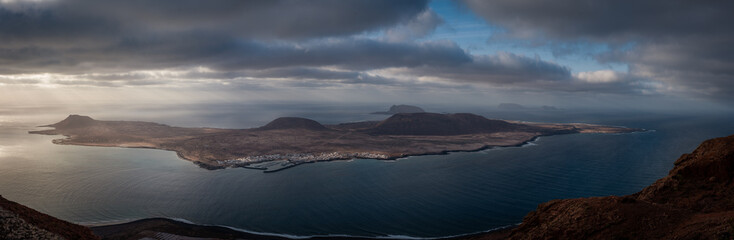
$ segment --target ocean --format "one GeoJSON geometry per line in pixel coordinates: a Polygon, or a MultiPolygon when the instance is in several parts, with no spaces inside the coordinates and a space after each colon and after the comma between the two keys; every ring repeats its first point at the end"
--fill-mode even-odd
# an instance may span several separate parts
{"type": "Polygon", "coordinates": [[[143,120],[187,127],[249,128],[263,125],[276,117],[287,116],[308,117],[326,124],[355,121],[384,119],[388,116],[368,113],[385,110],[386,106],[272,103],[253,105],[109,106],[76,109],[62,106],[20,107],[0,110],[0,194],[7,198],[64,220],[89,225],[116,223],[151,217],[164,217],[184,220],[199,224],[220,225],[255,232],[294,236],[337,235],[360,236],[396,236],[425,238],[469,234],[517,224],[540,203],[553,199],[632,194],[666,175],[681,154],[692,151],[702,140],[734,134],[732,114],[675,114],[623,111],[611,113],[591,110],[566,110],[550,111],[532,110],[502,111],[492,108],[427,108],[437,112],[474,112],[491,118],[552,122],[581,122],[643,128],[650,131],[625,134],[578,134],[543,137],[521,147],[496,148],[480,151],[409,157],[392,161],[364,159],[306,164],[280,172],[268,173],[247,169],[206,170],[179,158],[172,152],[157,150],[53,145],[51,140],[61,137],[27,134],[41,125],[54,123],[73,113],[86,114],[101,120],[143,120]]]}

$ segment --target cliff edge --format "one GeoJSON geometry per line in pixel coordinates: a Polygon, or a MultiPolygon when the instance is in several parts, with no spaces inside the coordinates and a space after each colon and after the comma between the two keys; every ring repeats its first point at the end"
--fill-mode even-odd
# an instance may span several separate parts
{"type": "Polygon", "coordinates": [[[72,239],[76,240],[99,239],[99,237],[95,236],[89,228],[71,223],[55,218],[19,204],[8,200],[0,196],[0,239],[72,239]]]}
{"type": "Polygon", "coordinates": [[[528,214],[523,221],[510,235],[507,239],[734,239],[734,180],[734,135],[705,141],[692,153],[682,155],[675,163],[675,167],[666,176],[639,192],[628,196],[619,196],[556,200],[540,204],[536,210],[528,214]]]}

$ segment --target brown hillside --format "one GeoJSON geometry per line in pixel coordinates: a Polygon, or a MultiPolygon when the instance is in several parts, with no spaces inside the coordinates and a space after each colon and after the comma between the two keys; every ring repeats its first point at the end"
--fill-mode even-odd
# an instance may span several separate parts
{"type": "Polygon", "coordinates": [[[0,239],[52,239],[59,238],[79,240],[98,239],[89,228],[71,223],[55,218],[19,204],[8,200],[0,196],[0,212],[2,216],[0,227],[0,239]]]}
{"type": "Polygon", "coordinates": [[[528,128],[525,125],[515,124],[500,120],[491,120],[481,116],[467,113],[451,114],[425,113],[403,113],[396,114],[385,120],[379,123],[373,128],[364,131],[367,133],[377,135],[456,135],[476,133],[489,133],[505,131],[513,131],[528,128]]]}
{"type": "Polygon", "coordinates": [[[268,130],[291,129],[303,129],[319,131],[330,130],[318,122],[310,119],[295,117],[280,117],[263,126],[258,129],[263,130],[268,130]]]}
{"type": "Polygon", "coordinates": [[[636,194],[620,197],[603,197],[557,200],[540,204],[537,209],[526,216],[522,224],[510,234],[509,239],[734,239],[734,178],[734,135],[705,141],[692,153],[681,156],[675,163],[675,167],[668,175],[636,194]]]}
{"type": "Polygon", "coordinates": [[[74,128],[87,127],[95,124],[96,122],[95,120],[88,116],[73,115],[69,115],[67,118],[57,123],[49,125],[46,126],[50,127],[54,127],[58,129],[69,129],[74,128]]]}

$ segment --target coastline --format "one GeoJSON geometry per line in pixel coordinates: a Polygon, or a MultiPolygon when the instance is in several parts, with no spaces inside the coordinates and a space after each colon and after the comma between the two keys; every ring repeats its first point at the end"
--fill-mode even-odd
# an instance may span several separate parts
{"type": "MultiPolygon", "coordinates": [[[[109,147],[139,149],[149,149],[167,151],[173,151],[179,159],[185,160],[191,162],[199,167],[209,170],[218,170],[230,168],[242,168],[254,170],[260,170],[264,173],[274,173],[304,164],[323,162],[342,161],[346,161],[358,159],[371,159],[381,161],[393,161],[411,157],[424,156],[447,155],[451,153],[472,152],[478,152],[491,149],[502,148],[524,147],[531,144],[536,141],[541,137],[545,137],[561,135],[576,134],[610,134],[608,133],[586,133],[564,132],[559,133],[541,134],[515,144],[505,145],[485,145],[479,148],[463,150],[445,150],[441,151],[399,155],[400,156],[390,156],[386,158],[364,158],[360,157],[342,158],[338,157],[334,158],[294,163],[286,167],[269,170],[267,168],[251,166],[262,162],[248,164],[214,165],[201,161],[188,158],[178,150],[159,148],[148,146],[132,146],[112,145],[96,144],[70,143],[56,140],[64,140],[62,139],[55,139],[53,143],[59,145],[81,146],[92,147],[109,147]]],[[[636,133],[653,132],[656,130],[640,129],[640,130],[615,134],[625,134],[636,133]]],[[[64,135],[65,139],[71,139],[71,137],[64,135]]]]}
{"type": "Polygon", "coordinates": [[[301,118],[277,118],[263,127],[246,129],[182,128],[149,122],[129,121],[99,121],[87,116],[71,115],[59,123],[41,126],[55,128],[28,132],[31,134],[61,135],[65,138],[51,140],[54,144],[86,146],[155,149],[173,151],[181,159],[189,161],[204,169],[213,170],[239,167],[273,173],[307,163],[360,159],[393,160],[414,156],[435,155],[445,155],[452,152],[475,152],[498,147],[516,147],[525,145],[543,136],[592,133],[612,134],[645,131],[644,129],[615,127],[591,124],[513,123],[501,120],[489,119],[474,114],[397,114],[381,122],[367,124],[351,123],[325,126],[313,120],[301,118]],[[412,122],[421,122],[430,124],[404,125],[412,122]]]}
{"type": "Polygon", "coordinates": [[[494,228],[487,230],[470,233],[435,237],[421,237],[402,235],[364,236],[341,234],[309,235],[296,235],[280,233],[259,232],[223,225],[216,225],[198,224],[185,219],[164,217],[153,217],[126,221],[112,221],[114,224],[87,224],[86,226],[92,229],[93,232],[104,239],[118,236],[123,233],[127,235],[136,234],[141,234],[145,232],[160,232],[177,236],[192,237],[178,234],[189,233],[191,229],[196,229],[198,235],[194,237],[209,238],[214,238],[223,236],[227,236],[237,238],[258,239],[278,239],[282,240],[297,239],[328,239],[361,240],[387,239],[394,240],[445,240],[472,239],[476,237],[495,239],[501,239],[510,234],[510,231],[516,228],[521,223],[494,228]]]}
{"type": "MultiPolygon", "coordinates": [[[[202,168],[209,170],[217,170],[231,168],[242,168],[256,170],[261,170],[265,173],[273,173],[295,167],[303,164],[307,164],[323,162],[342,161],[348,161],[358,159],[370,159],[380,161],[393,161],[411,157],[426,156],[447,155],[451,153],[472,152],[478,152],[491,149],[502,148],[506,148],[523,147],[531,144],[541,137],[572,134],[574,133],[563,133],[561,134],[538,135],[533,137],[528,140],[515,144],[509,145],[486,145],[480,148],[467,150],[446,150],[438,152],[432,152],[416,154],[407,154],[399,156],[394,156],[386,158],[362,158],[358,157],[346,158],[337,158],[303,162],[298,163],[281,168],[270,170],[266,168],[250,166],[251,165],[235,165],[231,166],[213,165],[203,162],[186,158],[184,155],[179,152],[174,150],[162,149],[150,147],[138,147],[134,146],[130,147],[122,146],[113,146],[111,147],[126,148],[151,149],[166,151],[172,151],[176,153],[177,157],[183,160],[189,161],[202,168]]],[[[95,147],[105,147],[107,146],[91,145],[82,145],[63,143],[59,143],[59,145],[69,145],[95,147]]]]}

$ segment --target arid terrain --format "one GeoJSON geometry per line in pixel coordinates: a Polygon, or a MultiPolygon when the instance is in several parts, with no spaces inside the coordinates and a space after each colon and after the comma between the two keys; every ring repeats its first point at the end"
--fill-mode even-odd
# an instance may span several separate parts
{"type": "Polygon", "coordinates": [[[99,239],[99,237],[95,236],[89,228],[57,219],[17,203],[8,200],[0,196],[0,239],[71,239],[86,240],[99,239]]]}
{"type": "Polygon", "coordinates": [[[124,121],[99,121],[87,116],[71,115],[60,122],[46,126],[54,129],[29,132],[35,134],[63,135],[68,138],[54,140],[55,144],[162,149],[177,152],[181,158],[192,161],[202,167],[209,169],[232,167],[247,167],[271,172],[310,162],[360,158],[379,159],[393,159],[413,155],[442,154],[453,151],[473,151],[498,146],[514,146],[521,145],[540,136],[577,133],[620,133],[642,131],[638,129],[587,124],[564,124],[513,122],[489,119],[474,114],[400,113],[381,121],[348,123],[325,126],[311,119],[289,117],[277,118],[263,127],[248,129],[183,128],[148,122],[124,121]]]}

